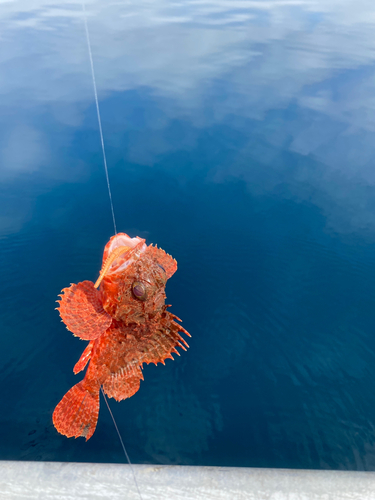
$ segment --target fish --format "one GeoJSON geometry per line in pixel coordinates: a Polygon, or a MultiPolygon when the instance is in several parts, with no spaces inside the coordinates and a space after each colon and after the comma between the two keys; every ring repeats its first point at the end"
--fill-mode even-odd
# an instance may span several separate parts
{"type": "Polygon", "coordinates": [[[144,380],[142,369],[144,363],[165,364],[166,358],[174,359],[172,353],[179,355],[178,346],[185,350],[189,347],[186,341],[180,334],[190,335],[181,325],[178,317],[167,310],[165,289],[167,281],[177,270],[177,261],[156,245],[146,245],[145,239],[138,237],[132,238],[125,233],[118,233],[109,240],[104,249],[102,267],[96,284],[87,280],[63,289],[56,309],[68,330],[81,339],[89,342],[73,370],[76,375],[88,366],[84,378],[70,389],[56,406],[52,418],[56,431],[68,437],[84,437],[87,441],[94,433],[98,422],[100,389],[109,397],[119,401],[129,398],[139,390],[141,380],[144,380]]]}

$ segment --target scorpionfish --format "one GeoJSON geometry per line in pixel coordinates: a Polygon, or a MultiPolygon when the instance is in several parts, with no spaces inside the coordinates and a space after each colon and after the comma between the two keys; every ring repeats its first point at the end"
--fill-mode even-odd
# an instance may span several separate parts
{"type": "Polygon", "coordinates": [[[97,282],[84,281],[63,289],[57,309],[68,330],[81,339],[90,341],[73,370],[76,375],[89,363],[84,379],[66,393],[56,407],[53,414],[53,423],[58,432],[68,437],[85,437],[87,441],[94,433],[97,423],[99,411],[99,392],[101,388],[107,396],[119,401],[130,397],[137,392],[143,379],[142,369],[143,363],[163,363],[168,358],[173,359],[172,353],[179,354],[176,347],[181,347],[185,350],[188,345],[179,333],[190,334],[176,321],[182,321],[167,310],[165,290],[166,282],[177,271],[177,262],[163,250],[152,245],[147,246],[144,239],[138,237],[130,238],[126,233],[119,233],[110,239],[104,250],[102,268],[97,282]]]}

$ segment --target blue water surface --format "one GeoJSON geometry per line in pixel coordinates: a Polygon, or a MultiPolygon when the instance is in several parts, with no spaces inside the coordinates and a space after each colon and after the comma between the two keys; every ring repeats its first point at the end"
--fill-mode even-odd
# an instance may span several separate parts
{"type": "MultiPolygon", "coordinates": [[[[173,255],[180,267],[167,286],[168,301],[191,335],[189,350],[164,366],[145,366],[141,389],[131,398],[120,403],[109,401],[133,463],[144,463],[375,470],[375,4],[371,1],[301,0],[297,2],[212,0],[105,2],[87,0],[86,6],[113,200],[118,231],[145,238],[173,255]]],[[[111,418],[102,400],[97,430],[88,442],[59,435],[52,424],[52,411],[66,391],[83,377],[71,372],[86,344],[66,330],[55,309],[58,292],[69,284],[98,278],[104,246],[114,232],[103,162],[81,3],[19,0],[0,4],[0,459],[125,462],[111,418]]]]}

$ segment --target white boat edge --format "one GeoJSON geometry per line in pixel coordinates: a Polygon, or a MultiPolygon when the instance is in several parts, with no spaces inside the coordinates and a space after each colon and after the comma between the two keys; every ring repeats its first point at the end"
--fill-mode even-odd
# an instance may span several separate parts
{"type": "Polygon", "coordinates": [[[56,462],[0,461],[0,500],[79,500],[83,499],[88,500],[141,500],[134,481],[133,471],[137,480],[142,500],[197,500],[231,499],[238,500],[375,500],[375,472],[275,469],[223,467],[149,465],[133,465],[111,464],[56,462]]]}

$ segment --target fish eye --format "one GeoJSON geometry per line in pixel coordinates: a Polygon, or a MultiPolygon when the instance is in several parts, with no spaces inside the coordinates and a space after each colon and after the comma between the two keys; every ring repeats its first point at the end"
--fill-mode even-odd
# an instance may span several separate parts
{"type": "Polygon", "coordinates": [[[146,298],[146,289],[143,283],[137,281],[133,283],[132,288],[133,295],[138,299],[141,300],[145,300],[146,298]]]}

